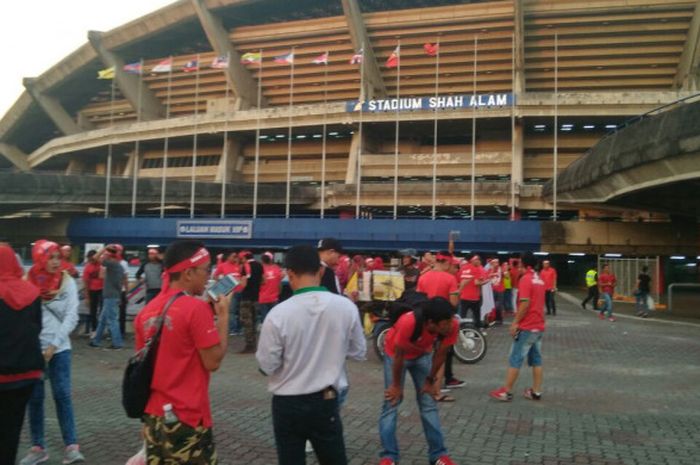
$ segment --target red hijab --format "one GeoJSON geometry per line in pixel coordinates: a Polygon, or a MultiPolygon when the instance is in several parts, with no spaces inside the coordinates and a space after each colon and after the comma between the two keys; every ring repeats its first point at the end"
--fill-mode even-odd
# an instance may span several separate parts
{"type": "Polygon", "coordinates": [[[52,291],[58,290],[61,284],[62,274],[60,270],[54,273],[49,273],[46,269],[46,265],[53,254],[60,251],[58,244],[54,242],[43,240],[39,240],[35,244],[32,250],[32,256],[34,263],[28,274],[29,281],[39,288],[40,294],[43,300],[51,300],[56,296],[52,291]]]}
{"type": "Polygon", "coordinates": [[[0,246],[0,299],[14,310],[21,310],[34,302],[39,295],[39,289],[32,284],[22,279],[23,271],[17,259],[13,250],[7,246],[0,246]]]}

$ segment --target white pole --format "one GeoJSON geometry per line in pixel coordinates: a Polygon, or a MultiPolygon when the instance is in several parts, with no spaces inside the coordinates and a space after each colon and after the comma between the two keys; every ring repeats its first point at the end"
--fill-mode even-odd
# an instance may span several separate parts
{"type": "MultiPolygon", "coordinates": [[[[138,176],[140,165],[140,139],[137,139],[135,143],[135,149],[132,162],[133,178],[132,195],[131,216],[136,217],[136,204],[138,185],[138,176]]],[[[142,105],[143,68],[143,59],[141,59],[139,63],[139,84],[137,102],[137,123],[141,123],[142,105]]]]}
{"type": "Polygon", "coordinates": [[[558,219],[557,202],[557,188],[558,166],[558,85],[558,33],[555,33],[554,48],[554,56],[555,60],[554,73],[554,140],[553,163],[553,219],[556,223],[558,219]]]}
{"type": "Polygon", "coordinates": [[[161,195],[160,218],[164,218],[165,206],[166,178],[166,174],[168,162],[169,138],[169,127],[167,123],[170,115],[171,107],[172,68],[173,64],[172,55],[169,58],[170,68],[168,72],[166,105],[166,125],[164,137],[164,145],[163,160],[161,184],[161,195]]]}
{"type": "Polygon", "coordinates": [[[399,37],[397,48],[396,48],[398,64],[397,63],[396,96],[397,100],[395,128],[395,142],[394,165],[394,175],[393,198],[393,219],[396,220],[398,212],[398,182],[399,160],[399,130],[400,126],[399,119],[400,97],[400,85],[401,63],[401,42],[399,37]]]}
{"type": "Polygon", "coordinates": [[[325,192],[326,174],[327,140],[327,114],[328,110],[327,106],[328,90],[328,62],[329,52],[326,50],[326,61],[324,64],[324,106],[322,130],[322,155],[321,178],[321,201],[320,218],[323,219],[325,215],[325,192]]]}
{"type": "MultiPolygon", "coordinates": [[[[432,165],[432,210],[431,219],[436,220],[437,186],[437,149],[438,127],[438,110],[437,106],[434,110],[434,141],[432,165]]],[[[437,101],[439,94],[439,76],[440,54],[440,37],[438,37],[436,45],[437,50],[435,72],[435,97],[437,101]]]]}
{"type": "Polygon", "coordinates": [[[225,124],[224,128],[222,154],[223,160],[221,194],[220,217],[225,219],[226,195],[227,174],[228,166],[228,133],[229,111],[229,87],[228,68],[230,65],[230,51],[227,54],[226,68],[224,68],[225,86],[225,124]]]}
{"type": "Polygon", "coordinates": [[[474,52],[473,75],[473,93],[475,104],[472,108],[472,149],[471,172],[471,209],[470,220],[475,220],[475,184],[476,176],[475,178],[476,162],[476,104],[477,82],[477,60],[478,56],[477,52],[478,40],[477,36],[474,36],[474,52]]]}
{"type": "Polygon", "coordinates": [[[198,104],[199,94],[200,56],[198,53],[196,57],[195,84],[195,97],[193,141],[192,163],[191,176],[191,188],[190,211],[190,218],[194,218],[195,212],[195,200],[196,180],[197,158],[198,127],[198,104]]]}
{"type": "Polygon", "coordinates": [[[285,213],[285,218],[290,218],[291,187],[291,173],[292,151],[292,139],[293,135],[292,128],[293,113],[294,79],[295,59],[294,54],[295,48],[292,47],[291,79],[290,84],[289,109],[288,127],[288,141],[287,164],[286,192],[285,213]]]}
{"type": "Polygon", "coordinates": [[[515,60],[515,34],[512,37],[512,93],[514,102],[511,107],[511,136],[512,150],[511,167],[510,190],[510,201],[511,205],[510,220],[515,221],[515,187],[514,170],[516,157],[515,136],[515,81],[516,77],[515,68],[516,65],[515,60]]]}
{"type": "Polygon", "coordinates": [[[259,65],[258,80],[256,118],[256,133],[254,169],[253,212],[253,219],[257,218],[258,195],[259,181],[259,170],[260,148],[260,133],[262,86],[263,72],[263,51],[261,48],[260,53],[260,60],[259,65]]]}
{"type": "Polygon", "coordinates": [[[362,166],[361,162],[363,145],[363,125],[364,103],[366,98],[364,84],[365,55],[364,48],[364,44],[363,42],[361,49],[362,58],[361,56],[360,71],[361,76],[360,83],[360,107],[359,130],[359,139],[356,166],[356,207],[355,218],[360,219],[361,184],[362,174],[362,166]]]}
{"type": "MultiPolygon", "coordinates": [[[[109,218],[110,205],[112,161],[113,155],[113,144],[111,140],[108,146],[106,169],[106,182],[105,205],[104,217],[109,218]]],[[[115,77],[113,77],[111,82],[110,99],[110,129],[113,129],[114,125],[114,111],[115,89],[115,77]]]]}

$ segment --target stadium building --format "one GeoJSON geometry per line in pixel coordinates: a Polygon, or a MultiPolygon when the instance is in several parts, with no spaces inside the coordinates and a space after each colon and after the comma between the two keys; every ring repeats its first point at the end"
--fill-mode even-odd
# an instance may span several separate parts
{"type": "Polygon", "coordinates": [[[697,0],[530,0],[516,1],[394,0],[182,0],[108,32],[89,31],[88,42],[38,77],[24,79],[25,91],[0,122],[0,174],[4,189],[2,214],[25,226],[38,216],[52,216],[70,239],[90,240],[86,227],[125,242],[141,234],[166,240],[177,234],[155,230],[180,218],[244,218],[268,239],[252,235],[253,245],[284,244],[290,233],[278,233],[283,226],[315,236],[326,232],[350,238],[359,228],[366,236],[355,245],[402,245],[403,234],[426,246],[446,241],[446,230],[462,230],[463,248],[474,238],[495,249],[496,244],[595,253],[597,248],[618,245],[628,253],[669,253],[697,248],[697,226],[679,237],[669,212],[557,201],[557,193],[543,196],[543,186],[581,157],[607,134],[633,118],[697,93],[700,8],[697,0]],[[639,223],[649,224],[643,238],[629,236],[639,223]],[[141,225],[116,237],[128,225],[141,225]]]}

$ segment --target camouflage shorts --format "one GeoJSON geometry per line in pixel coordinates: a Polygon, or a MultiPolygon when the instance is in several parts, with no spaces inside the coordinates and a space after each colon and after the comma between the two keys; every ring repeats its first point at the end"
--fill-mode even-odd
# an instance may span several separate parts
{"type": "Polygon", "coordinates": [[[212,430],[201,426],[194,428],[181,422],[171,425],[164,425],[163,418],[145,414],[143,418],[146,444],[147,460],[147,465],[178,465],[182,464],[199,465],[218,465],[214,444],[212,430]]]}

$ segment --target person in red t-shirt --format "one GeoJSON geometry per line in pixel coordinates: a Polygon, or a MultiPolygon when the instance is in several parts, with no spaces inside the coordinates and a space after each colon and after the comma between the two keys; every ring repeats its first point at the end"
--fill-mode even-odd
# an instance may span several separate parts
{"type": "Polygon", "coordinates": [[[69,245],[65,245],[60,248],[61,256],[61,271],[67,271],[70,276],[77,279],[80,275],[71,260],[72,251],[72,247],[69,245]]]}
{"type": "MultiPolygon", "coordinates": [[[[213,279],[220,279],[225,275],[232,274],[235,279],[240,282],[242,281],[242,270],[239,255],[236,251],[232,251],[227,255],[225,260],[218,264],[213,274],[213,279]]],[[[233,296],[231,300],[230,315],[230,322],[229,335],[238,335],[242,332],[239,318],[240,310],[240,292],[246,286],[241,282],[233,291],[233,296]]]]}
{"type": "Polygon", "coordinates": [[[448,457],[440,424],[438,410],[433,395],[439,387],[436,376],[445,361],[449,350],[458,339],[459,323],[455,317],[452,305],[445,299],[437,297],[431,299],[422,309],[422,330],[417,338],[413,338],[417,323],[414,312],[404,313],[387,333],[385,345],[384,370],[385,387],[383,404],[379,422],[379,433],[382,447],[380,465],[394,465],[399,459],[399,447],[396,435],[398,416],[398,408],[403,399],[403,387],[407,371],[410,375],[417,392],[418,407],[428,444],[429,462],[453,465],[453,461],[448,457]]]}
{"type": "Polygon", "coordinates": [[[545,298],[545,283],[534,269],[536,262],[535,256],[531,253],[525,253],[521,259],[526,271],[520,278],[519,285],[519,306],[510,328],[510,333],[514,339],[509,358],[509,365],[504,386],[491,392],[490,396],[500,401],[512,401],[512,389],[519,375],[520,367],[527,356],[528,365],[533,368],[533,385],[524,392],[525,397],[532,400],[540,400],[543,374],[541,347],[541,342],[545,326],[544,312],[545,298]]]}
{"type": "Polygon", "coordinates": [[[92,250],[87,254],[88,262],[84,267],[82,279],[84,283],[85,297],[88,303],[90,313],[85,325],[85,333],[89,334],[97,329],[97,316],[101,307],[102,299],[102,292],[104,281],[100,276],[102,267],[100,262],[95,257],[98,251],[92,250]]]}
{"type": "Polygon", "coordinates": [[[496,314],[495,320],[496,324],[501,325],[503,324],[504,298],[505,287],[503,281],[503,271],[500,265],[500,261],[496,258],[491,260],[491,266],[489,274],[489,278],[492,284],[492,289],[494,297],[496,314]]]}
{"type": "Polygon", "coordinates": [[[460,292],[459,296],[460,302],[460,316],[465,319],[469,311],[472,311],[474,325],[478,328],[482,326],[481,319],[481,307],[480,303],[481,297],[481,286],[486,282],[488,278],[481,264],[480,256],[474,254],[468,264],[462,267],[460,275],[460,292]]]}
{"type": "Polygon", "coordinates": [[[421,275],[433,269],[435,265],[436,261],[436,257],[431,251],[426,251],[417,266],[421,274],[421,275]]]}
{"type": "Polygon", "coordinates": [[[610,272],[610,268],[607,264],[603,266],[602,272],[598,275],[598,285],[604,300],[604,304],[600,311],[599,316],[600,319],[605,319],[605,315],[606,311],[609,321],[616,321],[612,314],[613,312],[613,303],[614,289],[616,285],[616,278],[615,274],[610,272]]]}
{"type": "Polygon", "coordinates": [[[263,269],[263,281],[260,287],[259,297],[257,307],[257,312],[259,323],[262,324],[268,312],[278,303],[281,287],[281,283],[283,276],[281,268],[273,261],[274,255],[270,252],[264,252],[261,257],[263,269]]]}
{"type": "Polygon", "coordinates": [[[546,314],[556,316],[556,305],[554,297],[557,290],[557,273],[556,269],[552,267],[549,260],[544,260],[542,264],[542,269],[540,272],[540,277],[545,283],[545,292],[546,314]]]}
{"type": "Polygon", "coordinates": [[[165,306],[171,302],[166,314],[155,363],[150,397],[143,416],[147,463],[162,463],[167,458],[170,464],[216,464],[209,396],[210,373],[218,369],[226,353],[230,297],[222,296],[212,305],[196,297],[204,292],[210,273],[210,255],[201,242],[179,241],[170,245],[165,253],[164,264],[166,276],[161,293],[145,306],[135,319],[136,351],[140,350],[156,332],[165,306]],[[166,406],[170,406],[175,418],[165,419],[166,406]]]}

